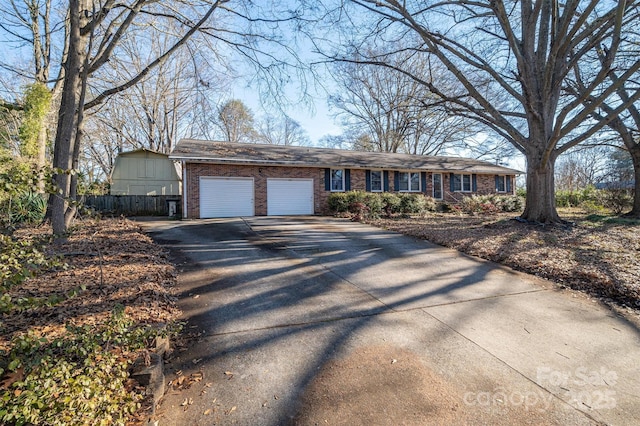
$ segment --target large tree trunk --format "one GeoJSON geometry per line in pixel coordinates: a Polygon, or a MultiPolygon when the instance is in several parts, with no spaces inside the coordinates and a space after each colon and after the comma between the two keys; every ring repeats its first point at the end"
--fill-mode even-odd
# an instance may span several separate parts
{"type": "MultiPolygon", "coordinates": [[[[79,158],[81,142],[84,133],[83,129],[84,117],[83,111],[81,109],[79,116],[75,137],[76,138],[72,155],[72,166],[74,170],[79,170],[79,158]]],[[[78,173],[71,174],[69,198],[71,200],[77,201],[78,177],[78,173]]],[[[69,227],[77,212],[77,203],[74,202],[69,205],[65,213],[65,226],[69,227]]],[[[85,99],[83,95],[81,99],[85,99]]]]}
{"type": "Polygon", "coordinates": [[[79,112],[82,107],[82,68],[85,63],[88,40],[88,35],[81,34],[81,9],[84,10],[80,3],[86,0],[69,0],[69,51],[64,65],[65,71],[61,102],[58,114],[58,124],[56,134],[54,152],[53,167],[60,172],[54,175],[54,181],[57,186],[57,193],[50,197],[49,207],[53,233],[57,237],[63,237],[67,232],[68,222],[65,215],[69,206],[71,191],[71,174],[73,170],[73,154],[77,136],[79,112]]]}
{"type": "Polygon", "coordinates": [[[624,216],[635,218],[640,218],[640,145],[635,145],[633,149],[629,149],[629,153],[631,154],[633,164],[635,181],[634,190],[634,198],[632,210],[624,216]]]}
{"type": "Polygon", "coordinates": [[[527,155],[528,162],[527,167],[526,192],[526,206],[521,218],[531,222],[542,223],[563,223],[556,210],[554,172],[556,156],[552,155],[546,156],[542,154],[536,155],[527,155]]]}

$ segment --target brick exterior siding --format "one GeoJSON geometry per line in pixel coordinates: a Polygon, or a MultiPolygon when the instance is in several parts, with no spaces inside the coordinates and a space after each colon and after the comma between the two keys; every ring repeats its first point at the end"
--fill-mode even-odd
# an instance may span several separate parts
{"type": "Polygon", "coordinates": [[[187,218],[200,218],[200,194],[199,187],[200,177],[250,177],[254,179],[254,198],[255,214],[259,216],[267,214],[267,178],[297,178],[314,179],[314,209],[316,214],[322,212],[322,206],[326,206],[328,194],[324,189],[324,169],[296,167],[229,165],[222,165],[186,163],[186,182],[187,218]]]}
{"type": "MultiPolygon", "coordinates": [[[[186,179],[183,195],[186,195],[187,211],[187,218],[200,218],[200,184],[200,177],[249,177],[254,179],[254,198],[255,214],[259,216],[267,215],[267,178],[313,179],[314,197],[314,214],[327,214],[327,199],[331,192],[325,189],[325,169],[309,167],[263,166],[239,165],[220,165],[201,163],[186,163],[185,167],[186,179]]],[[[450,191],[449,173],[442,173],[443,193],[443,201],[453,203],[459,202],[463,196],[467,196],[475,194],[495,194],[495,174],[488,175],[478,174],[476,179],[477,185],[477,192],[466,193],[450,191]]],[[[364,169],[350,169],[350,190],[366,191],[366,174],[364,169]]],[[[421,188],[423,193],[428,196],[433,196],[432,172],[427,172],[427,188],[421,188]]],[[[394,171],[389,171],[389,191],[397,191],[394,185],[394,171]]],[[[515,193],[515,179],[511,174],[512,188],[511,194],[515,193]]]]}

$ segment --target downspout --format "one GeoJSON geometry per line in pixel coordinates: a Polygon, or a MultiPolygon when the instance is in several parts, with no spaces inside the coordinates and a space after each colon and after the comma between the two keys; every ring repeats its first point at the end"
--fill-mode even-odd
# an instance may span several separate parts
{"type": "Polygon", "coordinates": [[[187,213],[187,187],[188,189],[187,181],[186,164],[185,160],[181,160],[182,170],[182,190],[183,188],[182,195],[183,207],[182,212],[182,216],[183,220],[188,218],[187,213]]]}

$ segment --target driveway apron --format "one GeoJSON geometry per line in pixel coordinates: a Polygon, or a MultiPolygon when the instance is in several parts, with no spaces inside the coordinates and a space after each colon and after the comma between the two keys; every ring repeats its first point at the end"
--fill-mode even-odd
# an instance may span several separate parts
{"type": "Polygon", "coordinates": [[[346,220],[317,217],[258,217],[188,221],[141,220],[142,229],[171,250],[179,268],[179,302],[190,333],[197,336],[167,364],[168,379],[191,378],[189,389],[169,389],[157,412],[158,425],[399,424],[640,424],[640,334],[637,323],[577,293],[561,290],[548,282],[429,243],[346,220]],[[373,353],[382,377],[376,379],[364,360],[373,353]],[[333,416],[342,411],[351,417],[338,421],[333,416]],[[330,394],[340,395],[334,402],[330,394]]]}

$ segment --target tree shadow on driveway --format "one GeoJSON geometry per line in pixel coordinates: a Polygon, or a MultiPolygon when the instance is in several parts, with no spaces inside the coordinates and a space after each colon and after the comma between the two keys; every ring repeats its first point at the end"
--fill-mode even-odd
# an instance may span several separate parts
{"type": "MultiPolygon", "coordinates": [[[[555,357],[539,350],[539,360],[529,368],[518,364],[531,351],[523,331],[510,341],[503,316],[491,314],[505,310],[505,302],[529,310],[522,298],[553,296],[550,286],[534,284],[520,274],[430,244],[361,225],[321,218],[299,219],[255,218],[246,221],[232,220],[184,222],[164,229],[147,228],[153,237],[183,257],[184,270],[180,274],[180,306],[189,325],[201,335],[171,362],[170,368],[185,375],[199,373],[204,378],[186,390],[167,394],[160,410],[160,424],[244,424],[261,425],[304,424],[345,419],[343,424],[560,424],[587,424],[601,415],[577,405],[581,411],[572,410],[559,386],[538,381],[534,370],[548,364],[556,371],[572,371],[571,363],[554,363],[555,357]],[[523,346],[502,348],[501,339],[523,346]],[[384,383],[374,377],[398,378],[384,383]],[[486,329],[482,332],[473,329],[478,323],[486,329]]],[[[537,311],[527,316],[534,331],[556,315],[537,323],[537,311]]],[[[619,323],[627,334],[638,330],[619,323]]],[[[573,346],[580,347],[582,340],[567,339],[573,346]]],[[[602,315],[595,312],[594,323],[602,315]]]]}

